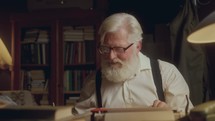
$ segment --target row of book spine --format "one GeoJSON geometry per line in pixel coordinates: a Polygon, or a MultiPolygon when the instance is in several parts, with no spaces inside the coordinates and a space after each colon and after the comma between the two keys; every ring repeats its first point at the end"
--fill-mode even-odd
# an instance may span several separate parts
{"type": "Polygon", "coordinates": [[[65,92],[70,91],[74,91],[79,92],[83,86],[84,82],[87,78],[89,76],[94,72],[91,70],[68,70],[64,72],[64,90],[65,92]]]}
{"type": "MultiPolygon", "coordinates": [[[[75,27],[71,26],[67,26],[62,30],[64,30],[63,35],[63,39],[65,43],[64,46],[64,64],[68,64],[91,63],[95,61],[95,48],[96,46],[93,40],[94,40],[94,30],[93,26],[81,26],[75,27]]],[[[24,64],[49,64],[50,43],[49,31],[47,30],[34,29],[30,29],[25,31],[24,38],[21,43],[22,44],[21,49],[21,63],[24,64]]]]}
{"type": "Polygon", "coordinates": [[[50,42],[50,35],[49,30],[43,29],[29,29],[24,31],[24,36],[21,42],[22,46],[21,47],[21,63],[24,64],[48,64],[49,62],[49,58],[50,42]]]}
{"type": "Polygon", "coordinates": [[[64,45],[64,63],[67,64],[76,64],[91,63],[95,62],[95,57],[93,53],[95,53],[95,45],[93,45],[93,41],[85,41],[81,42],[65,42],[64,45]]]}
{"type": "Polygon", "coordinates": [[[27,44],[22,44],[21,49],[21,63],[24,64],[49,64],[49,55],[50,45],[47,43],[29,43],[27,44]]]}

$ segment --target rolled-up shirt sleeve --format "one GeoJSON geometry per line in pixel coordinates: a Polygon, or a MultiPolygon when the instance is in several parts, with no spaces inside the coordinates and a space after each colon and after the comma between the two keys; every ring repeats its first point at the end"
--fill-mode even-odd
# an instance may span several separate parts
{"type": "Polygon", "coordinates": [[[166,102],[173,110],[181,111],[185,111],[185,107],[188,106],[188,110],[190,110],[192,107],[193,109],[193,104],[191,102],[189,98],[190,93],[189,88],[187,84],[187,83],[182,75],[179,71],[174,65],[163,61],[158,61],[161,63],[160,66],[163,83],[163,87],[165,96],[166,102]]]}

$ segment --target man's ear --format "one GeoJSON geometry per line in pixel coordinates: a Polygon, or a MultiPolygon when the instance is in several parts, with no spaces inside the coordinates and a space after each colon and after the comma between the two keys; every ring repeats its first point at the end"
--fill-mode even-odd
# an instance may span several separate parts
{"type": "Polygon", "coordinates": [[[139,41],[137,44],[137,48],[140,52],[142,48],[142,41],[139,41]]]}

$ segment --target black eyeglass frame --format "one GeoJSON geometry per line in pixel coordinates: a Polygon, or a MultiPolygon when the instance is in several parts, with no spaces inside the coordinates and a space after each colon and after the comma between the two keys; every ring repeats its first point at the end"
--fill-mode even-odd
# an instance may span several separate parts
{"type": "Polygon", "coordinates": [[[98,49],[100,54],[109,54],[111,51],[112,50],[116,53],[125,53],[126,50],[131,47],[134,43],[131,43],[131,44],[124,48],[125,47],[113,47],[103,46],[99,46],[98,49]],[[118,51],[116,51],[117,49],[120,50],[120,49],[123,50],[122,52],[118,51]],[[107,52],[103,52],[105,51],[105,48],[107,52]],[[102,49],[103,49],[103,50],[102,51],[102,49]]]}

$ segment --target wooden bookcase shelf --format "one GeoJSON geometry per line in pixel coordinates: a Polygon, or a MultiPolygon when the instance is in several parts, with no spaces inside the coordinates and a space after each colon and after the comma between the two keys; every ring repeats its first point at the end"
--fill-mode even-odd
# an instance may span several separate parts
{"type": "Polygon", "coordinates": [[[26,89],[26,82],[30,85],[27,89],[31,90],[38,102],[39,102],[45,94],[50,106],[53,102],[57,105],[65,105],[66,98],[71,98],[75,95],[79,95],[83,82],[82,82],[90,72],[94,71],[98,68],[99,62],[99,55],[96,51],[97,43],[97,31],[104,14],[95,10],[68,9],[64,10],[49,11],[25,13],[15,14],[11,16],[12,38],[12,55],[14,66],[11,74],[12,88],[14,90],[26,89]],[[46,88],[41,92],[41,86],[42,85],[46,88]],[[88,35],[88,31],[91,31],[90,35],[88,35]],[[45,77],[43,79],[41,75],[45,77]],[[41,34],[46,33],[48,34],[41,34]]]}

